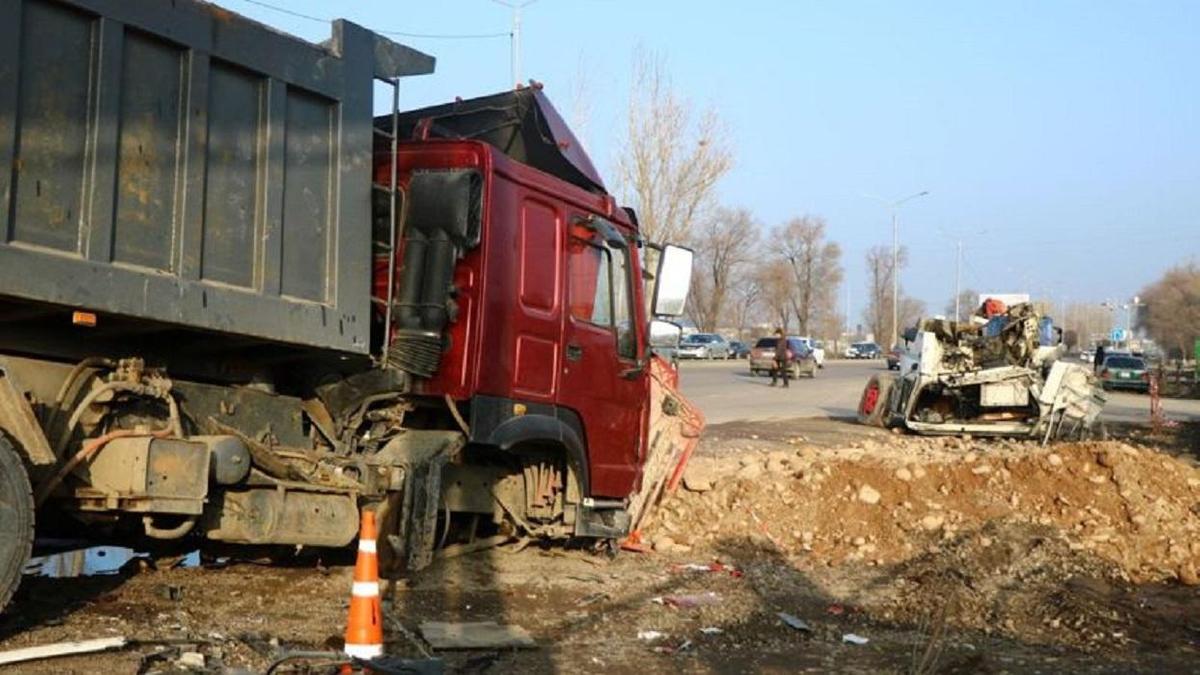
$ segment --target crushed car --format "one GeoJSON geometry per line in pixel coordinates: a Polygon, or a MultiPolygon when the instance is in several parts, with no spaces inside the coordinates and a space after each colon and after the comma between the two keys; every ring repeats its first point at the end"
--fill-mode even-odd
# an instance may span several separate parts
{"type": "Polygon", "coordinates": [[[1105,402],[1104,392],[1090,368],[1067,360],[1060,329],[1027,302],[1005,307],[986,302],[968,323],[943,319],[924,319],[905,336],[910,345],[899,374],[885,373],[874,375],[866,384],[858,406],[858,421],[870,425],[902,429],[921,435],[962,435],[1026,437],[1049,439],[1086,439],[1103,432],[1097,420],[1105,402]]]}

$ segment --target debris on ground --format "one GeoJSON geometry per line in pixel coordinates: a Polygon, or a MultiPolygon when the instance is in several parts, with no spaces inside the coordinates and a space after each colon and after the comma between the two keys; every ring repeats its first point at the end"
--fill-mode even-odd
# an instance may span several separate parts
{"type": "MultiPolygon", "coordinates": [[[[753,440],[743,423],[717,426],[692,458],[713,476],[705,492],[682,487],[663,502],[643,541],[655,542],[665,535],[678,547],[666,552],[616,555],[531,544],[445,559],[407,580],[381,584],[386,654],[396,658],[428,658],[431,639],[403,627],[425,624],[519,626],[541,649],[445,648],[438,653],[450,672],[858,672],[1179,672],[1200,660],[1200,588],[1197,576],[1200,475],[1188,455],[1173,456],[1161,438],[1124,436],[1122,441],[1052,445],[977,438],[921,438],[825,420],[819,429],[802,420],[759,423],[753,440]],[[746,465],[761,469],[753,480],[736,477],[746,465]],[[849,635],[870,639],[866,647],[843,641],[849,635]]],[[[138,643],[126,649],[22,664],[22,672],[180,672],[204,659],[204,670],[243,669],[261,672],[284,655],[341,649],[351,555],[336,559],[324,553],[275,565],[231,561],[221,569],[173,569],[163,564],[125,570],[118,575],[69,580],[29,577],[16,598],[22,612],[0,616],[0,651],[108,635],[138,636],[138,643]]],[[[1197,447],[1191,436],[1170,449],[1185,454],[1197,447]]]]}
{"type": "Polygon", "coordinates": [[[76,641],[70,641],[11,650],[0,652],[0,665],[9,665],[50,658],[98,652],[125,647],[129,641],[123,637],[109,637],[96,639],[76,641]]]}
{"type": "Polygon", "coordinates": [[[800,631],[809,632],[812,630],[808,623],[801,619],[795,616],[785,612],[778,612],[777,615],[787,626],[800,631]]]}
{"type": "Polygon", "coordinates": [[[532,648],[537,645],[528,632],[522,627],[513,625],[501,625],[491,621],[466,623],[426,622],[420,624],[420,632],[423,639],[435,650],[532,648]]]}

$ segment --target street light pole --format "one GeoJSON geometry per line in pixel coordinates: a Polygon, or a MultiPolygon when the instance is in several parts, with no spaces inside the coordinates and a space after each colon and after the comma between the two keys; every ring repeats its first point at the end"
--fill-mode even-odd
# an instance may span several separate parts
{"type": "Polygon", "coordinates": [[[962,251],[963,243],[961,239],[957,241],[956,256],[955,300],[955,322],[962,321],[961,314],[961,277],[962,251]]]}
{"type": "Polygon", "coordinates": [[[892,295],[892,321],[891,340],[890,345],[896,345],[898,334],[898,313],[899,291],[898,277],[899,273],[898,256],[898,217],[894,207],[892,213],[893,244],[892,269],[893,292],[892,295]]]}
{"type": "Polygon", "coordinates": [[[899,285],[898,281],[899,269],[898,215],[898,207],[911,200],[930,194],[929,191],[925,190],[894,201],[890,201],[870,195],[863,196],[883,203],[890,212],[892,217],[893,240],[892,261],[892,307],[891,340],[890,345],[894,346],[898,343],[899,303],[899,285]]]}

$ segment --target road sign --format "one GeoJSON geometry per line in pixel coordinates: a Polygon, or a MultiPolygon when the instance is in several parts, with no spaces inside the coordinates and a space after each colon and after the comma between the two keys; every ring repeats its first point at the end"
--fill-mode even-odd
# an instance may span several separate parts
{"type": "Polygon", "coordinates": [[[1110,334],[1110,340],[1114,342],[1122,342],[1126,340],[1126,332],[1124,328],[1117,327],[1113,329],[1110,334]]]}

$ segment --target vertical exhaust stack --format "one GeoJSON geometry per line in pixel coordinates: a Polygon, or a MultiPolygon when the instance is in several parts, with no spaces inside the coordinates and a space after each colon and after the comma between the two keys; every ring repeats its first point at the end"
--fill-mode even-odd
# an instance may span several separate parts
{"type": "Polygon", "coordinates": [[[408,193],[408,213],[403,226],[401,256],[400,286],[395,301],[393,339],[387,353],[388,365],[420,377],[431,377],[437,370],[445,344],[445,328],[458,317],[453,277],[456,262],[481,241],[482,177],[474,170],[417,171],[411,176],[408,193]]]}

